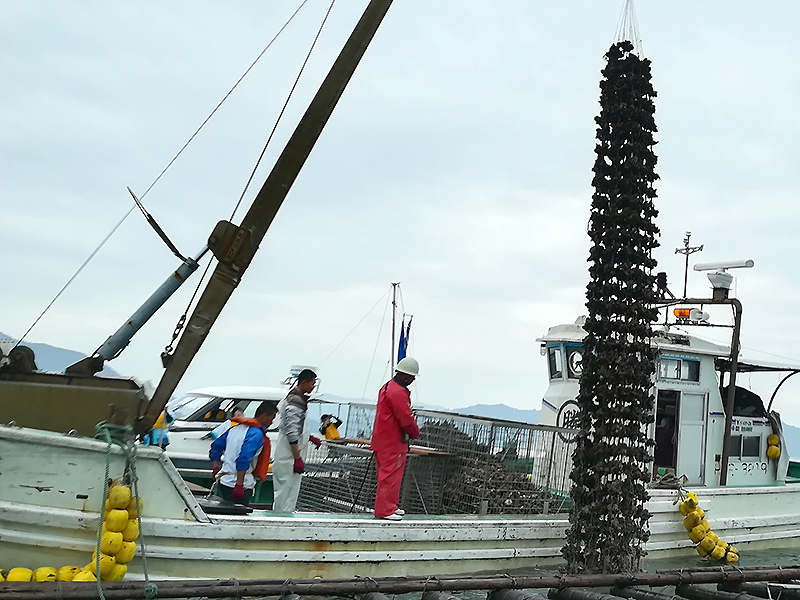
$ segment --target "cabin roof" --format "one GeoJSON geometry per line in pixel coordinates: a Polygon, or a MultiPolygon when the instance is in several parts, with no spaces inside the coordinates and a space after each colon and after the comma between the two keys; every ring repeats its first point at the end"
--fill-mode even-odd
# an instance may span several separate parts
{"type": "MultiPolygon", "coordinates": [[[[700,354],[722,357],[727,357],[730,353],[730,346],[716,344],[682,332],[658,330],[653,332],[653,345],[660,351],[700,354]]],[[[583,327],[584,317],[580,317],[574,324],[562,324],[553,326],[548,329],[547,335],[540,337],[536,341],[544,343],[551,342],[581,343],[587,334],[583,327]]]]}

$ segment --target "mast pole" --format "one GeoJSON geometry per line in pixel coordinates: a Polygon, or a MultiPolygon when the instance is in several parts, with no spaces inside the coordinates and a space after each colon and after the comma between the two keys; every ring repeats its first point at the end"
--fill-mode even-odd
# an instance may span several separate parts
{"type": "Polygon", "coordinates": [[[397,287],[399,286],[399,282],[390,284],[392,285],[392,325],[391,338],[390,377],[394,375],[395,357],[396,348],[395,345],[396,319],[397,306],[396,297],[397,287]]]}
{"type": "Polygon", "coordinates": [[[684,248],[677,248],[675,251],[676,254],[684,254],[685,258],[684,283],[684,289],[682,298],[687,298],[688,268],[689,255],[703,250],[703,245],[692,247],[689,246],[689,244],[691,233],[687,231],[684,240],[684,248]]]}
{"type": "Polygon", "coordinates": [[[147,432],[153,425],[208,335],[211,328],[249,266],[261,242],[310,153],[391,4],[393,0],[371,0],[311,102],[239,226],[224,220],[219,222],[209,238],[208,246],[219,261],[185,328],[173,354],[167,357],[164,371],[155,392],[137,425],[137,432],[147,432]]]}

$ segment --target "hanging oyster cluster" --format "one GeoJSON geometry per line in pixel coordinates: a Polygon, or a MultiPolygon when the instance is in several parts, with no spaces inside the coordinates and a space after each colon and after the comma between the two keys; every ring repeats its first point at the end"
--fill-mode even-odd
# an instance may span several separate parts
{"type": "Polygon", "coordinates": [[[650,514],[645,509],[652,443],[647,438],[645,426],[653,421],[651,387],[654,359],[650,344],[650,324],[657,319],[653,250],[658,246],[653,184],[656,180],[654,92],[651,84],[650,61],[635,54],[632,42],[623,41],[613,44],[606,55],[607,64],[602,72],[601,91],[593,185],[594,191],[588,232],[592,242],[590,253],[590,281],[587,287],[588,317],[585,324],[584,365],[577,402],[579,431],[576,441],[571,496],[573,503],[566,543],[562,551],[571,572],[623,572],[637,570],[647,536],[646,525],[650,514]]]}

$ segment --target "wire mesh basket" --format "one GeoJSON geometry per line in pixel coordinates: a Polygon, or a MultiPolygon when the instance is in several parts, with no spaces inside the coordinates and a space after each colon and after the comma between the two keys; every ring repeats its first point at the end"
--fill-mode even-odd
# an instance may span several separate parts
{"type": "MultiPolygon", "coordinates": [[[[429,410],[414,410],[421,436],[412,443],[401,488],[400,507],[410,514],[443,515],[474,514],[502,515],[555,513],[569,510],[569,477],[575,430],[429,410]]],[[[320,413],[338,414],[344,422],[340,430],[346,442],[329,442],[309,455],[297,506],[300,510],[322,512],[366,513],[373,511],[376,486],[375,464],[369,445],[375,414],[375,404],[331,404],[320,402],[320,413]]]]}

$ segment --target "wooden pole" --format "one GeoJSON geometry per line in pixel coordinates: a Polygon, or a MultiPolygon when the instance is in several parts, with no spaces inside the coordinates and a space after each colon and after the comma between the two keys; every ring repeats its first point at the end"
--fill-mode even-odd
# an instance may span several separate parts
{"type": "MultiPolygon", "coordinates": [[[[519,576],[504,574],[470,577],[450,577],[442,576],[395,578],[264,580],[169,580],[152,582],[158,586],[158,598],[179,598],[194,597],[217,598],[261,596],[285,596],[290,593],[308,596],[356,595],[371,592],[394,594],[434,591],[563,588],[578,587],[677,586],[691,584],[706,584],[762,581],[783,582],[800,579],[800,568],[777,567],[747,570],[734,567],[719,567],[714,571],[697,570],[673,573],[519,576]]],[[[96,597],[96,588],[90,584],[69,582],[45,583],[0,582],[0,597],[4,600],[43,600],[57,597],[66,600],[81,600],[96,597]]],[[[137,600],[145,597],[143,580],[103,584],[104,595],[109,600],[137,600]]]]}

